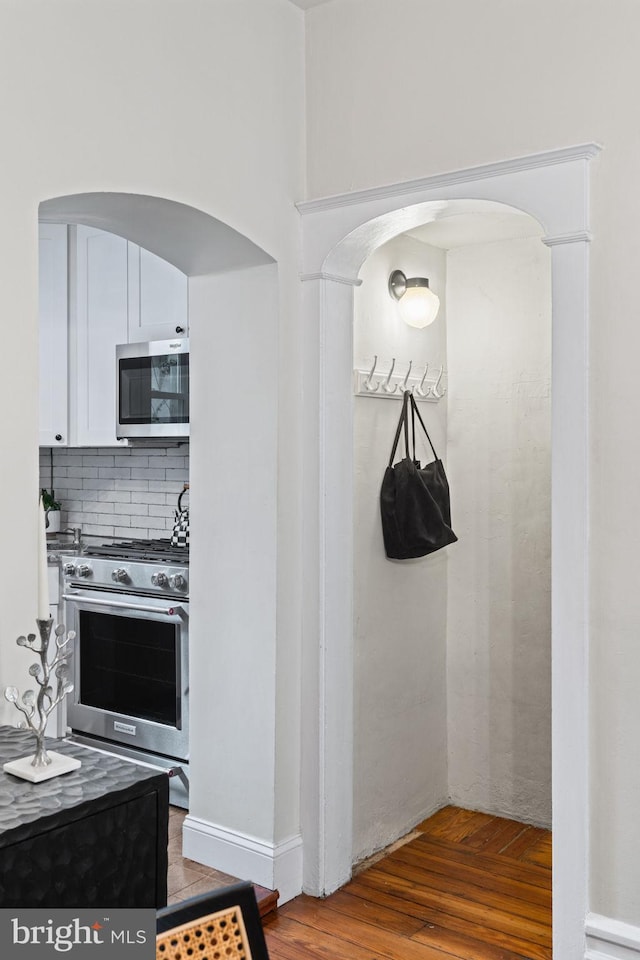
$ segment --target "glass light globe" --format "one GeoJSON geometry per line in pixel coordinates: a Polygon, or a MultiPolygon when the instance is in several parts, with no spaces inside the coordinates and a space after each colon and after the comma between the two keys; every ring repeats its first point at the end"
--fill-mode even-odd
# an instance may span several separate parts
{"type": "Polygon", "coordinates": [[[438,313],[440,302],[438,296],[426,285],[414,285],[410,279],[405,292],[399,300],[398,305],[400,316],[409,326],[420,329],[426,327],[434,321],[438,313]]]}

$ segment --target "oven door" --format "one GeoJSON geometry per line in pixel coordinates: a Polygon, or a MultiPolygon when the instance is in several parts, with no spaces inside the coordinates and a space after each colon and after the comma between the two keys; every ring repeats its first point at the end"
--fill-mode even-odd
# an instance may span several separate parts
{"type": "Polygon", "coordinates": [[[165,598],[142,597],[99,591],[69,589],[64,596],[67,628],[76,632],[73,644],[74,689],[67,702],[67,723],[74,731],[182,760],[188,760],[188,605],[171,602],[165,598]]]}

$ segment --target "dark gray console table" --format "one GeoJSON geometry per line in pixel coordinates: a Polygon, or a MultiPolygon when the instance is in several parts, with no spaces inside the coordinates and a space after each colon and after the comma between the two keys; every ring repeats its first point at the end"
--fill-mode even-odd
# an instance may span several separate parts
{"type": "Polygon", "coordinates": [[[83,764],[79,769],[36,785],[3,772],[3,763],[33,753],[34,738],[29,732],[0,725],[0,908],[66,907],[157,908],[167,904],[168,775],[64,740],[50,742],[51,749],[79,758],[83,764]]]}

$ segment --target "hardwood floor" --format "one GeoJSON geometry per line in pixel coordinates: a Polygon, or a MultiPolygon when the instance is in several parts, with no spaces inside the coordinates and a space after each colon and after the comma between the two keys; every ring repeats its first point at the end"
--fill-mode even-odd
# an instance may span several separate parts
{"type": "Polygon", "coordinates": [[[463,960],[551,960],[551,832],[505,819],[448,806],[418,826],[407,842],[364,866],[349,884],[323,901],[301,895],[264,919],[264,928],[271,960],[463,960]]]}

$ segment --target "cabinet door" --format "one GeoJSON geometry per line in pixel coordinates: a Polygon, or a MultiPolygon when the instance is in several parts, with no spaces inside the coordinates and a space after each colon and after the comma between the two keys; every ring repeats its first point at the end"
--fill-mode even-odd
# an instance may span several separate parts
{"type": "Polygon", "coordinates": [[[39,229],[39,399],[40,406],[39,423],[39,442],[41,446],[64,446],[68,444],[68,314],[67,224],[41,223],[39,229]]]}
{"type": "Polygon", "coordinates": [[[188,336],[188,281],[186,275],[166,261],[133,243],[129,243],[129,321],[128,342],[133,343],[169,339],[188,336]]]}
{"type": "Polygon", "coordinates": [[[77,225],[76,229],[76,295],[74,308],[71,313],[73,337],[73,375],[71,384],[72,442],[78,446],[119,446],[127,443],[116,439],[116,373],[115,346],[127,342],[128,326],[128,273],[127,240],[98,229],[77,225]]]}

